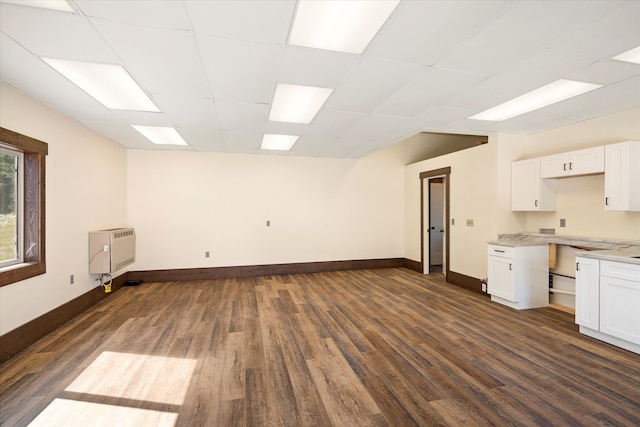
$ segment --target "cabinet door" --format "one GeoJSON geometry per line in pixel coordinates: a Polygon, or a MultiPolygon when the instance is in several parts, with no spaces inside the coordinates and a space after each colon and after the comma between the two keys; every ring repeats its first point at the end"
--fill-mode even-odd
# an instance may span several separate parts
{"type": "Polygon", "coordinates": [[[488,258],[488,294],[496,296],[513,302],[517,302],[515,299],[515,287],[513,265],[513,260],[509,258],[490,256],[488,258]]]}
{"type": "Polygon", "coordinates": [[[636,141],[626,141],[626,142],[615,144],[605,146],[605,210],[634,211],[640,211],[640,142],[636,141]]]}
{"type": "Polygon", "coordinates": [[[604,172],[605,155],[603,146],[593,148],[580,150],[571,152],[569,158],[569,163],[566,167],[570,175],[578,175],[600,173],[604,172]]]}
{"type": "Polygon", "coordinates": [[[546,156],[542,157],[540,165],[541,167],[541,178],[546,178],[563,177],[567,175],[569,171],[570,160],[569,159],[569,153],[562,153],[556,155],[546,156]]]}
{"type": "Polygon", "coordinates": [[[607,334],[636,344],[640,344],[640,282],[602,276],[600,277],[600,297],[601,301],[600,326],[600,331],[607,334]]]}
{"type": "Polygon", "coordinates": [[[540,158],[525,160],[512,162],[512,211],[551,211],[555,210],[555,180],[540,179],[540,158]]]}
{"type": "Polygon", "coordinates": [[[586,258],[576,257],[575,308],[575,322],[580,325],[595,330],[599,330],[600,314],[600,301],[599,280],[600,282],[599,260],[590,258],[586,258]]]}

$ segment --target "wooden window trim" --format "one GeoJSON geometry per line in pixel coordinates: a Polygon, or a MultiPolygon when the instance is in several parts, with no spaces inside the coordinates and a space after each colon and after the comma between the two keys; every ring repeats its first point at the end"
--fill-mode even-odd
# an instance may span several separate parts
{"type": "Polygon", "coordinates": [[[14,148],[23,153],[24,169],[24,207],[23,211],[24,237],[24,242],[36,242],[35,251],[26,253],[28,248],[22,248],[25,253],[23,263],[5,267],[0,272],[0,287],[46,273],[45,230],[45,160],[48,153],[48,144],[22,134],[0,127],[0,142],[14,148]]]}

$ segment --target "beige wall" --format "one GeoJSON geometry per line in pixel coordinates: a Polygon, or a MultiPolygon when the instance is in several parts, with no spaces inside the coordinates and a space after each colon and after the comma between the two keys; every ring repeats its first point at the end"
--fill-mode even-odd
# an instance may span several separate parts
{"type": "Polygon", "coordinates": [[[491,135],[487,144],[409,165],[405,169],[405,257],[420,262],[420,173],[451,166],[450,185],[450,214],[456,225],[449,224],[447,229],[450,234],[450,269],[456,272],[476,277],[484,277],[486,270],[484,255],[486,251],[486,241],[492,238],[496,232],[497,190],[496,183],[498,171],[496,163],[497,138],[491,135]],[[474,227],[466,226],[466,219],[474,220],[474,227]]]}
{"type": "Polygon", "coordinates": [[[536,232],[541,228],[555,228],[557,234],[640,240],[640,212],[610,212],[603,209],[604,185],[604,174],[558,179],[557,196],[557,208],[555,212],[512,212],[510,206],[512,161],[629,140],[640,140],[640,109],[632,109],[530,136],[499,134],[491,136],[488,144],[410,165],[405,168],[405,258],[420,261],[420,234],[419,173],[448,166],[452,167],[451,188],[451,216],[456,219],[456,225],[449,227],[451,235],[451,270],[480,279],[486,277],[486,241],[495,239],[498,234],[526,231],[536,232]],[[464,226],[465,219],[474,219],[474,228],[464,226]],[[567,228],[559,228],[560,217],[567,220],[567,228]]]}
{"type": "Polygon", "coordinates": [[[136,270],[208,267],[399,257],[403,257],[403,166],[401,153],[392,148],[375,153],[359,160],[289,157],[285,156],[129,150],[128,155],[128,222],[136,227],[138,240],[136,270]],[[205,251],[210,251],[211,257],[205,259],[205,251]],[[272,226],[265,226],[268,219],[272,226]]]}
{"type": "Polygon", "coordinates": [[[46,108],[3,84],[0,88],[0,126],[43,141],[48,143],[49,153],[46,159],[46,238],[47,273],[42,275],[0,288],[0,335],[5,333],[85,293],[97,285],[88,274],[88,231],[126,225],[126,151],[120,145],[97,135],[70,119],[46,108]],[[75,281],[71,286],[69,278],[73,273],[75,281]]]}
{"type": "MultiPolygon", "coordinates": [[[[604,174],[599,175],[557,179],[557,208],[555,212],[530,212],[526,214],[526,230],[535,232],[541,228],[555,228],[557,234],[640,240],[640,212],[621,212],[605,211],[603,207],[604,193],[604,174]],[[566,219],[566,228],[559,228],[560,218],[566,219]]],[[[557,129],[532,135],[526,139],[526,158],[535,157],[630,140],[640,140],[640,107],[557,129]]]]}

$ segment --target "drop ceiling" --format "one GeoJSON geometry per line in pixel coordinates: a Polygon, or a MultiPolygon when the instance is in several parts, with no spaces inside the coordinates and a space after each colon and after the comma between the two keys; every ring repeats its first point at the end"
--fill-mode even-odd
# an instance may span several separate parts
{"type": "Polygon", "coordinates": [[[361,56],[289,45],[287,41],[297,5],[296,1],[125,1],[69,0],[75,14],[9,4],[0,4],[0,75],[3,82],[129,149],[161,149],[272,154],[259,148],[265,132],[301,136],[287,155],[356,158],[422,132],[485,135],[495,132],[529,135],[640,105],[640,65],[612,60],[613,56],[640,45],[640,1],[577,1],[402,1],[361,56]],[[123,65],[159,107],[160,113],[109,110],[44,63],[42,57],[123,65]],[[604,85],[598,90],[501,122],[472,120],[468,117],[559,79],[571,79],[604,85]],[[334,88],[333,93],[309,125],[267,121],[277,83],[334,88]],[[156,146],[134,130],[131,125],[174,126],[189,145],[185,147],[156,146]]]}

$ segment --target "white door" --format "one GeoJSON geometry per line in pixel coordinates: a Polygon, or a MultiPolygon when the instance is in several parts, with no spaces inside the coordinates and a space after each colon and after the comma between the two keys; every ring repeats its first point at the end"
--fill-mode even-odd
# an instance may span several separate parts
{"type": "Polygon", "coordinates": [[[430,254],[429,259],[430,265],[443,265],[443,248],[444,226],[444,183],[440,182],[430,182],[430,207],[429,205],[430,213],[429,235],[430,243],[430,254]]]}
{"type": "Polygon", "coordinates": [[[636,344],[640,344],[640,282],[638,282],[616,278],[601,276],[600,281],[600,332],[611,335],[636,344]]]}

